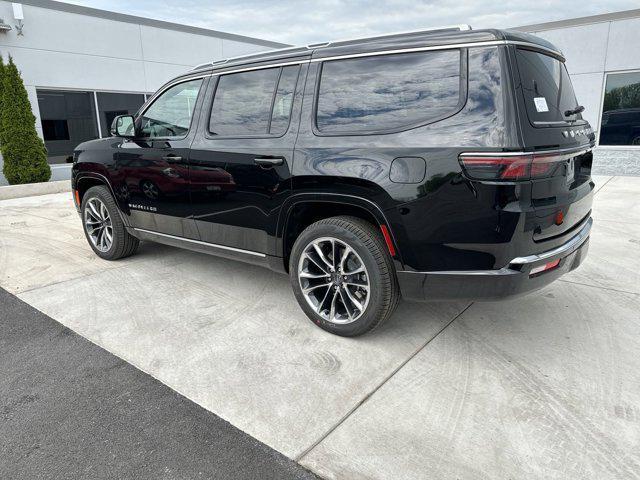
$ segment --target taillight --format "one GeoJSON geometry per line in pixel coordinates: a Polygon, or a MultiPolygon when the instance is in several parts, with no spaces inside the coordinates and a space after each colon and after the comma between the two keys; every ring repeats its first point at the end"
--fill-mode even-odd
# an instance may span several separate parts
{"type": "Polygon", "coordinates": [[[467,176],[476,180],[511,181],[527,180],[552,176],[559,164],[584,152],[560,153],[510,153],[476,152],[474,153],[463,153],[459,155],[460,162],[467,176]]]}

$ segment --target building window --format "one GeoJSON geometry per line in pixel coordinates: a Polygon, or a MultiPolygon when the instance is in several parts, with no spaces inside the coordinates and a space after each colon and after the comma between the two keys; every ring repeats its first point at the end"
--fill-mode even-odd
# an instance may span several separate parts
{"type": "Polygon", "coordinates": [[[434,121],[455,113],[461,104],[461,54],[457,49],[439,52],[420,52],[328,61],[323,64],[318,95],[316,125],[321,132],[331,134],[343,134],[396,130],[434,121]]]}
{"type": "Polygon", "coordinates": [[[114,118],[119,115],[131,114],[135,114],[144,103],[145,99],[144,94],[133,94],[113,93],[97,92],[98,109],[101,131],[103,137],[109,137],[111,124],[114,118]]]}
{"type": "Polygon", "coordinates": [[[80,143],[93,139],[98,138],[94,99],[93,92],[42,90],[38,89],[37,94],[44,140],[48,153],[48,160],[50,164],[65,163],[72,156],[74,148],[80,143]]]}
{"type": "Polygon", "coordinates": [[[640,146],[640,72],[607,74],[603,104],[600,133],[600,145],[631,145],[640,146]]]}
{"type": "Polygon", "coordinates": [[[46,120],[42,120],[43,136],[45,141],[64,140],[70,140],[69,134],[68,121],[65,119],[58,120],[48,119],[46,120]]]}

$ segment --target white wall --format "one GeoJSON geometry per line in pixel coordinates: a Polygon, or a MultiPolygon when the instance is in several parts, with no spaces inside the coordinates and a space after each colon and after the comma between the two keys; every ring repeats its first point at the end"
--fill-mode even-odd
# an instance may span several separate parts
{"type": "Polygon", "coordinates": [[[640,70],[640,18],[625,20],[620,20],[547,30],[529,32],[550,41],[562,51],[567,59],[566,64],[572,79],[578,102],[586,107],[583,115],[595,129],[599,128],[602,105],[605,73],[628,70],[640,70]]]}
{"type": "MultiPolygon", "coordinates": [[[[221,38],[118,21],[24,5],[24,36],[18,36],[15,30],[0,35],[0,50],[6,55],[11,53],[22,72],[26,83],[33,86],[87,89],[101,89],[130,92],[152,92],[173,76],[186,71],[198,64],[229,56],[269,49],[260,45],[238,42],[221,38]]],[[[0,17],[10,24],[14,23],[10,2],[0,1],[0,17]]]]}
{"type": "MultiPolygon", "coordinates": [[[[0,33],[0,52],[6,60],[11,55],[22,74],[36,120],[36,128],[42,137],[42,131],[35,87],[143,93],[152,93],[168,80],[191,69],[195,65],[226,57],[267,50],[266,46],[201,34],[191,33],[67,12],[27,5],[23,5],[24,13],[24,36],[18,36],[15,28],[7,33],[0,33]]],[[[11,26],[15,24],[11,3],[0,0],[0,17],[11,26]]],[[[0,155],[0,185],[5,183],[1,174],[2,160],[0,155]]]]}

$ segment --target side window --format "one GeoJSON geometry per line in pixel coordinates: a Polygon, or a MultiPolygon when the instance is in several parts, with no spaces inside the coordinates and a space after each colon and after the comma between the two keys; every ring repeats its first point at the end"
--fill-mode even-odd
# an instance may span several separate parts
{"type": "Polygon", "coordinates": [[[175,85],[161,94],[145,112],[140,120],[140,128],[142,136],[150,138],[167,137],[176,137],[185,135],[189,130],[198,94],[202,83],[202,78],[175,85]]]}
{"type": "Polygon", "coordinates": [[[362,133],[398,129],[439,119],[456,112],[463,102],[461,83],[461,52],[457,50],[449,50],[386,55],[323,62],[317,102],[316,125],[321,133],[362,133]]]}
{"type": "Polygon", "coordinates": [[[285,133],[289,124],[294,94],[298,76],[299,66],[290,66],[283,69],[279,82],[274,102],[270,128],[270,134],[280,135],[285,133]]]}
{"type": "Polygon", "coordinates": [[[283,134],[287,129],[289,122],[294,91],[299,71],[299,65],[283,68],[274,68],[224,75],[219,78],[212,106],[209,127],[210,133],[222,136],[237,136],[252,135],[283,134]]]}

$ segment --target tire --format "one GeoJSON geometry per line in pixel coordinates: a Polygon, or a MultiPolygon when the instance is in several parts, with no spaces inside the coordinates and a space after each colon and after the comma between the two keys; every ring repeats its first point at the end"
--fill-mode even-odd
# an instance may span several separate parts
{"type": "Polygon", "coordinates": [[[84,194],[81,205],[81,214],[83,229],[89,245],[98,256],[106,260],[116,260],[127,257],[136,252],[139,244],[139,240],[127,232],[120,216],[118,208],[108,188],[104,186],[93,186],[84,194]],[[108,232],[112,233],[110,243],[108,232]],[[106,219],[101,221],[99,217],[103,217],[106,219]],[[101,206],[104,206],[104,211],[101,206]]]}
{"type": "Polygon", "coordinates": [[[376,328],[392,315],[399,301],[400,293],[393,262],[381,235],[373,225],[357,217],[339,216],[321,220],[307,227],[295,241],[289,260],[290,281],[297,301],[310,320],[323,329],[331,333],[347,337],[362,335],[376,328]],[[318,254],[318,247],[323,255],[318,254]]]}

